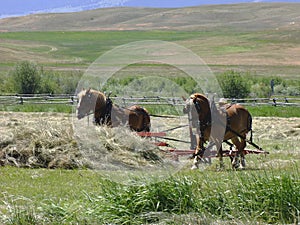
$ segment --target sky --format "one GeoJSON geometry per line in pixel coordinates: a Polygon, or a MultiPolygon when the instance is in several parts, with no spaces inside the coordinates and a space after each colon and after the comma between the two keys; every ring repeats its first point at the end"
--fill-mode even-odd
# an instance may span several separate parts
{"type": "Polygon", "coordinates": [[[118,7],[122,6],[137,7],[157,7],[168,8],[181,7],[194,6],[206,4],[230,4],[234,3],[257,2],[296,2],[300,3],[300,0],[283,0],[279,1],[273,0],[210,0],[212,1],[204,0],[0,0],[0,18],[15,16],[19,16],[31,14],[42,13],[50,13],[73,12],[92,9],[108,7],[118,7]]]}

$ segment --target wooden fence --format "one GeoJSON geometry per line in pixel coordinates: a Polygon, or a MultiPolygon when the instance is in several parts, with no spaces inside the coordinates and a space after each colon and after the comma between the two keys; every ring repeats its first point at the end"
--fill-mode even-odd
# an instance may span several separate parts
{"type": "MultiPolygon", "coordinates": [[[[72,106],[77,104],[77,96],[65,94],[40,94],[30,95],[20,94],[12,95],[6,94],[8,95],[0,95],[0,105],[6,105],[29,104],[61,104],[68,105],[72,106]]],[[[184,102],[182,98],[176,97],[168,97],[150,96],[145,97],[111,97],[113,101],[120,105],[125,107],[129,105],[137,104],[142,105],[160,105],[183,106],[184,102]]],[[[289,106],[300,107],[300,98],[296,97],[276,97],[272,98],[256,98],[234,99],[225,99],[229,103],[238,103],[243,105],[260,106],[264,105],[281,106],[289,106]]]]}

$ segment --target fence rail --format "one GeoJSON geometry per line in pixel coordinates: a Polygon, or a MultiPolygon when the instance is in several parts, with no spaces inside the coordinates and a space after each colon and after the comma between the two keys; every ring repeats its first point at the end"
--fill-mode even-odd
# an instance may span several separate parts
{"type": "Polygon", "coordinates": [[[73,105],[77,103],[77,97],[72,95],[64,94],[53,95],[51,94],[21,94],[11,95],[5,94],[7,95],[0,95],[0,104],[7,105],[15,105],[20,104],[18,105],[31,104],[60,104],[73,105]]]}
{"type": "MultiPolygon", "coordinates": [[[[72,106],[77,104],[77,96],[66,94],[19,94],[11,95],[8,94],[4,95],[0,95],[0,105],[35,104],[63,104],[72,106]]],[[[145,105],[163,105],[180,106],[184,105],[183,99],[178,97],[170,97],[148,96],[143,97],[111,97],[113,101],[120,105],[125,106],[136,104],[145,105]]],[[[296,97],[283,97],[279,97],[269,98],[256,98],[234,99],[224,99],[229,103],[238,103],[243,105],[260,106],[264,105],[281,106],[289,106],[300,107],[300,98],[296,97]]]]}

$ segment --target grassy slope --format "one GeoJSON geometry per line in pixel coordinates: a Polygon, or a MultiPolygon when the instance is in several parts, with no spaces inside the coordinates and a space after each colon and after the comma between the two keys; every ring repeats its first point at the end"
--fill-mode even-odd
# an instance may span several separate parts
{"type": "Polygon", "coordinates": [[[119,8],[101,9],[76,13],[62,14],[50,14],[32,15],[24,17],[4,19],[0,20],[0,29],[3,31],[30,31],[69,30],[155,30],[160,29],[183,30],[204,30],[222,28],[245,31],[254,30],[262,30],[280,28],[288,28],[291,22],[296,22],[293,25],[295,29],[299,26],[299,19],[298,15],[300,4],[290,3],[253,3],[251,4],[219,5],[209,5],[205,6],[175,9],[127,8],[119,8]]]}
{"type": "Polygon", "coordinates": [[[216,72],[232,69],[250,71],[259,75],[277,75],[294,78],[298,76],[299,66],[299,52],[300,38],[299,19],[298,15],[300,4],[276,4],[244,4],[196,7],[179,9],[144,9],[120,8],[104,9],[68,14],[56,14],[34,15],[18,18],[0,19],[0,30],[9,32],[0,34],[0,49],[3,53],[0,57],[0,74],[4,75],[18,60],[32,60],[55,69],[71,70],[76,69],[84,69],[99,56],[105,52],[115,47],[129,42],[141,40],[160,40],[176,42],[192,50],[197,54],[216,72]]]}

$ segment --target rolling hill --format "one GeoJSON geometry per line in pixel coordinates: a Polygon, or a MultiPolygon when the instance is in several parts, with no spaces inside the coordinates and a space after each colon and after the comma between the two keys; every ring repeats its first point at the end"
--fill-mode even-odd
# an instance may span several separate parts
{"type": "Polygon", "coordinates": [[[300,3],[247,3],[243,4],[221,5],[209,5],[194,7],[172,9],[162,8],[132,8],[128,7],[108,8],[104,8],[93,10],[71,13],[36,14],[27,16],[0,19],[0,31],[4,32],[19,31],[76,31],[117,30],[193,30],[202,30],[222,28],[223,29],[231,29],[241,31],[280,29],[285,29],[300,30],[300,3]]]}
{"type": "Polygon", "coordinates": [[[221,72],[227,70],[233,70],[244,71],[263,76],[278,76],[295,79],[299,77],[300,55],[300,3],[242,3],[244,4],[221,5],[205,5],[196,7],[180,8],[132,8],[128,7],[106,8],[71,13],[39,14],[20,17],[0,19],[0,78],[9,76],[9,72],[18,61],[30,60],[42,65],[46,68],[62,71],[84,70],[102,54],[118,46],[136,41],[147,40],[159,40],[173,42],[192,50],[206,62],[214,72],[221,72]]]}

